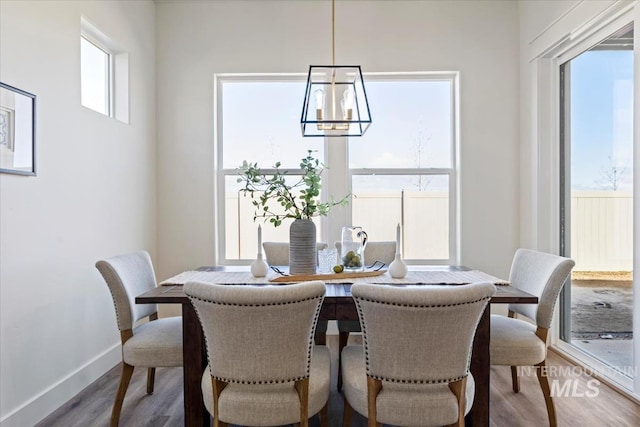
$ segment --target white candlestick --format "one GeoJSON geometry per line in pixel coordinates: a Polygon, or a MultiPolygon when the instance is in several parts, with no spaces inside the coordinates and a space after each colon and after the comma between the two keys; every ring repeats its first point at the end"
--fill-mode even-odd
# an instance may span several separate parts
{"type": "Polygon", "coordinates": [[[401,254],[401,226],[399,222],[397,226],[396,237],[396,250],[398,254],[401,254]]]}
{"type": "Polygon", "coordinates": [[[258,254],[262,254],[262,232],[261,225],[259,225],[258,228],[258,254]]]}

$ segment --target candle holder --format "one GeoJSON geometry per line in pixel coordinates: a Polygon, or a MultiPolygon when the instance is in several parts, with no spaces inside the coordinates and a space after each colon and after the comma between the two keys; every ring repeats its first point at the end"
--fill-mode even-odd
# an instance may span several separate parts
{"type": "Polygon", "coordinates": [[[398,223],[396,231],[396,253],[395,258],[389,266],[388,274],[393,278],[403,278],[406,276],[408,269],[406,263],[402,259],[402,227],[398,223]]]}
{"type": "Polygon", "coordinates": [[[401,254],[397,251],[394,261],[390,264],[388,272],[392,278],[404,278],[408,272],[408,268],[406,264],[402,259],[401,254]]]}
{"type": "Polygon", "coordinates": [[[264,277],[267,275],[269,268],[267,264],[263,259],[263,255],[262,252],[258,252],[257,259],[253,261],[250,267],[251,273],[254,277],[264,277]]]}

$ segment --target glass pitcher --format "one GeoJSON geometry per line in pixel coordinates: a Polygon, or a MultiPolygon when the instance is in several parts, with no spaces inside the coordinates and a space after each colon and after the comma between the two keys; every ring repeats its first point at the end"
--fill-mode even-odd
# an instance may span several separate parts
{"type": "Polygon", "coordinates": [[[355,226],[349,227],[344,226],[342,232],[340,258],[345,271],[363,271],[365,266],[364,253],[367,240],[367,233],[360,227],[355,226]]]}

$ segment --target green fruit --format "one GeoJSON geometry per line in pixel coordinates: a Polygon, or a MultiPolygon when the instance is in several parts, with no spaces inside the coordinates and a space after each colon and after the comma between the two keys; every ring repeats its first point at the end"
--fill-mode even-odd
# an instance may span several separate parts
{"type": "Polygon", "coordinates": [[[333,267],[333,271],[336,273],[340,273],[343,272],[343,266],[341,265],[336,265],[333,267]]]}

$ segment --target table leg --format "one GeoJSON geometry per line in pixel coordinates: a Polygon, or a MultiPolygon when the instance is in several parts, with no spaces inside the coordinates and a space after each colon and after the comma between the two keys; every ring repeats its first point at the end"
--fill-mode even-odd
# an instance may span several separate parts
{"type": "Polygon", "coordinates": [[[490,352],[489,348],[490,340],[490,307],[488,304],[482,315],[478,325],[473,344],[472,353],[471,365],[470,369],[475,381],[475,394],[473,407],[466,418],[466,424],[474,427],[481,426],[485,427],[489,426],[490,392],[490,352]]]}
{"type": "Polygon", "coordinates": [[[186,304],[182,304],[183,338],[184,406],[185,426],[190,427],[210,427],[210,416],[204,405],[201,388],[201,378],[207,363],[206,350],[201,326],[194,308],[190,303],[186,304]]]}

